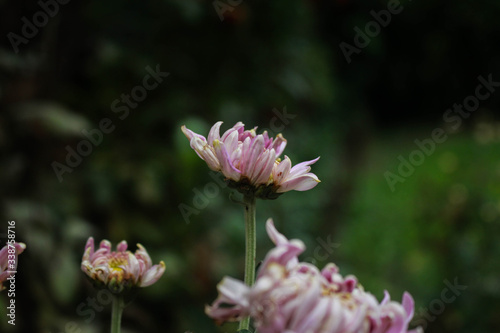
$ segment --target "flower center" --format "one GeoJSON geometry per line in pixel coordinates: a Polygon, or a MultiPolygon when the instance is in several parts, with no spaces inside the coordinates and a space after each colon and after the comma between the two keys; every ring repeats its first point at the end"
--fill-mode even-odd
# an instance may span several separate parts
{"type": "Polygon", "coordinates": [[[128,257],[126,254],[113,252],[111,255],[109,261],[108,259],[108,264],[111,269],[115,271],[121,272],[123,271],[123,267],[127,265],[128,263],[128,257]]]}

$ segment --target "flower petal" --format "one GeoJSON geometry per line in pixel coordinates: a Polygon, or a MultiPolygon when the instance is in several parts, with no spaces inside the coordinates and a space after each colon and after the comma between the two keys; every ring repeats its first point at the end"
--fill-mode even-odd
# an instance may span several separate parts
{"type": "Polygon", "coordinates": [[[143,261],[148,269],[152,266],[152,261],[147,251],[141,244],[137,244],[138,250],[136,250],[135,255],[136,256],[138,260],[143,261]]]}
{"type": "Polygon", "coordinates": [[[205,137],[190,130],[184,125],[180,127],[182,131],[189,140],[190,141],[191,141],[193,137],[197,137],[206,142],[206,141],[205,137]]]}
{"type": "Polygon", "coordinates": [[[241,122],[237,122],[234,126],[226,131],[222,136],[220,140],[220,141],[224,142],[229,134],[230,134],[234,131],[237,131],[240,136],[243,132],[244,134],[244,124],[241,122]]]}
{"type": "Polygon", "coordinates": [[[242,160],[240,164],[240,169],[243,176],[250,178],[256,165],[258,161],[258,157],[264,152],[264,137],[261,135],[259,135],[255,138],[254,138],[246,152],[244,150],[242,153],[242,160]]]}
{"type": "Polygon", "coordinates": [[[316,157],[318,158],[308,161],[302,162],[294,166],[290,171],[288,178],[292,178],[306,173],[310,171],[310,166],[318,161],[320,157],[316,157]]]}
{"type": "Polygon", "coordinates": [[[310,189],[316,186],[320,181],[316,175],[312,173],[307,173],[307,174],[297,177],[287,181],[280,185],[276,192],[279,193],[283,193],[292,190],[301,191],[305,191],[310,189]]]}
{"type": "Polygon", "coordinates": [[[19,242],[21,243],[15,243],[14,245],[16,249],[16,254],[18,255],[22,253],[23,253],[26,248],[26,244],[19,242]]]}
{"type": "Polygon", "coordinates": [[[6,269],[8,262],[7,260],[8,256],[8,245],[5,245],[0,251],[0,272],[6,269]]]}
{"type": "Polygon", "coordinates": [[[226,321],[235,321],[244,317],[248,316],[249,310],[249,301],[248,299],[250,288],[242,282],[229,277],[225,277],[218,285],[217,288],[219,292],[218,298],[215,301],[212,306],[206,306],[205,311],[208,316],[221,322],[226,321]]]}
{"type": "Polygon", "coordinates": [[[106,240],[102,240],[100,244],[100,250],[104,250],[106,253],[111,251],[111,245],[110,241],[106,240]]]}
{"type": "Polygon", "coordinates": [[[221,126],[223,122],[221,121],[217,121],[212,127],[208,135],[207,140],[209,145],[213,146],[213,142],[216,140],[220,140],[220,126],[221,126]]]}
{"type": "Polygon", "coordinates": [[[153,284],[159,280],[163,274],[165,270],[165,265],[163,261],[162,261],[157,265],[152,266],[149,270],[145,272],[145,274],[142,278],[141,282],[140,287],[145,287],[149,286],[153,284]]]}
{"type": "Polygon", "coordinates": [[[380,304],[383,305],[387,304],[390,300],[390,295],[388,291],[386,290],[384,290],[384,297],[380,304]]]}
{"type": "Polygon", "coordinates": [[[141,277],[140,272],[141,266],[137,258],[129,251],[127,251],[128,259],[127,265],[120,265],[120,267],[124,270],[125,274],[129,277],[133,279],[133,283],[136,284],[138,283],[141,277]]]}
{"type": "Polygon", "coordinates": [[[298,332],[316,332],[317,327],[321,322],[326,314],[325,311],[327,308],[328,302],[320,302],[320,286],[317,280],[313,280],[307,291],[301,296],[301,301],[296,310],[290,326],[294,330],[298,332]]]}
{"type": "Polygon", "coordinates": [[[287,157],[289,156],[285,156],[284,160],[274,165],[273,172],[273,177],[274,183],[278,185],[282,183],[285,178],[289,175],[291,168],[291,160],[287,157]]]}
{"type": "Polygon", "coordinates": [[[194,136],[190,143],[191,147],[195,150],[199,157],[203,159],[207,164],[211,170],[218,171],[220,170],[220,163],[215,153],[213,148],[206,142],[194,136]]]}
{"type": "Polygon", "coordinates": [[[277,135],[273,143],[271,148],[274,148],[276,152],[276,156],[278,157],[281,155],[285,148],[287,144],[287,140],[283,137],[281,133],[277,135]]]}
{"type": "Polygon", "coordinates": [[[275,245],[279,246],[280,245],[284,245],[288,243],[289,241],[284,235],[278,232],[274,225],[273,219],[269,218],[266,222],[266,230],[269,237],[275,245]]]}
{"type": "Polygon", "coordinates": [[[241,176],[240,171],[235,168],[232,163],[225,147],[224,143],[217,140],[214,140],[214,146],[215,152],[219,161],[222,173],[228,178],[235,181],[239,181],[241,176]]]}
{"type": "Polygon", "coordinates": [[[117,247],[117,251],[120,252],[125,252],[127,249],[128,245],[126,241],[124,240],[118,244],[117,247]]]}
{"type": "Polygon", "coordinates": [[[405,291],[403,295],[402,304],[403,307],[407,315],[406,323],[406,327],[410,322],[413,317],[414,313],[414,301],[412,297],[409,293],[405,291]]]}
{"type": "Polygon", "coordinates": [[[254,185],[267,184],[271,176],[273,167],[276,159],[276,155],[274,149],[266,150],[261,154],[250,177],[249,178],[254,185]]]}
{"type": "Polygon", "coordinates": [[[85,258],[90,259],[94,254],[94,241],[93,237],[89,237],[86,243],[84,250],[84,260],[85,258]],[[85,257],[86,256],[88,257],[85,257]]]}
{"type": "Polygon", "coordinates": [[[235,130],[233,130],[226,138],[223,142],[227,150],[229,155],[232,155],[233,151],[235,151],[238,147],[238,132],[235,130]]]}

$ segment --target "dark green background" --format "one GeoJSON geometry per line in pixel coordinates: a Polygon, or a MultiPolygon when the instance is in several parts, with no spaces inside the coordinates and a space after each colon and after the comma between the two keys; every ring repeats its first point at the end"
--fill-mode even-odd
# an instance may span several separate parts
{"type": "Polygon", "coordinates": [[[138,241],[148,249],[155,263],[164,260],[168,269],[158,283],[143,290],[124,313],[123,332],[235,332],[234,325],[218,327],[204,315],[204,306],[216,298],[216,285],[224,275],[243,278],[244,229],[242,208],[229,200],[230,189],[223,189],[186,222],[179,209],[180,203],[193,207],[194,194],[213,181],[206,166],[190,148],[179,127],[183,124],[205,135],[213,123],[223,119],[225,130],[241,119],[247,126],[271,129],[275,110],[295,116],[281,131],[289,143],[285,151],[294,163],[322,156],[312,169],[323,182],[310,192],[289,192],[274,201],[258,202],[258,255],[261,260],[272,245],[265,234],[264,221],[272,216],[279,230],[290,238],[302,238],[308,248],[302,259],[311,261],[319,245],[322,256],[314,261],[321,266],[333,260],[344,274],[355,274],[366,289],[382,300],[384,288],[398,301],[405,289],[416,299],[417,319],[423,323],[423,308],[437,308],[447,279],[468,287],[430,321],[425,332],[498,332],[500,327],[500,244],[500,124],[498,116],[500,92],[495,92],[453,132],[443,116],[447,110],[474,93],[480,75],[500,82],[499,23],[500,2],[494,1],[439,1],[427,0],[401,1],[402,9],[348,64],[339,46],[342,41],[353,45],[356,27],[363,30],[373,18],[370,12],[387,9],[387,1],[316,0],[243,1],[220,20],[211,1],[196,0],[130,1],[70,1],[15,54],[7,34],[21,34],[24,16],[30,20],[42,8],[34,1],[4,1],[0,2],[0,148],[1,233],[6,232],[8,220],[16,220],[17,239],[29,247],[20,258],[16,295],[17,313],[16,330],[12,330],[3,313],[8,297],[0,293],[0,332],[64,332],[68,322],[75,322],[82,333],[109,331],[109,306],[88,322],[75,311],[81,303],[96,295],[79,268],[86,239],[91,235],[117,242],[125,238],[134,250],[138,241]],[[115,129],[59,183],[51,163],[65,163],[67,145],[73,148],[84,138],[80,131],[95,129],[103,118],[112,119],[115,129]],[[387,171],[397,173],[400,155],[407,159],[417,147],[413,141],[428,139],[435,128],[444,128],[449,136],[392,192],[383,175],[387,171]],[[124,118],[112,111],[112,102],[142,83],[148,65],[171,74],[124,118]],[[338,245],[326,256],[320,245],[328,240],[338,245]]]}

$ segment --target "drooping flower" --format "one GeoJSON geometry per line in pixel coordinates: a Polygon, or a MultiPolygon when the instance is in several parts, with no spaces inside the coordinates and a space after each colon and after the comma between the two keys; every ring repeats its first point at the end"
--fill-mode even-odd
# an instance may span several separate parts
{"type": "Polygon", "coordinates": [[[289,240],[276,230],[270,219],[266,225],[269,236],[276,245],[267,255],[259,271],[255,285],[250,287],[239,281],[226,276],[218,286],[219,296],[212,305],[206,307],[206,313],[220,323],[227,321],[236,321],[251,316],[259,333],[399,333],[420,333],[420,328],[408,331],[408,326],[414,311],[414,303],[411,294],[404,292],[402,304],[390,300],[389,295],[386,291],[384,299],[379,303],[373,295],[363,290],[354,276],[341,276],[336,265],[330,263],[322,270],[308,263],[299,262],[297,256],[305,250],[304,244],[299,240],[289,240]]]}
{"type": "Polygon", "coordinates": [[[301,163],[293,167],[289,158],[285,156],[283,161],[279,157],[288,143],[280,133],[274,138],[270,138],[266,131],[261,134],[256,134],[256,128],[245,130],[243,123],[239,122],[220,136],[221,120],[211,128],[207,138],[190,130],[183,125],[181,129],[190,141],[190,145],[200,157],[206,162],[210,169],[222,172],[231,186],[246,194],[250,193],[262,198],[272,199],[289,190],[305,191],[314,187],[320,182],[317,176],[310,172],[310,165],[314,164],[319,158],[306,162],[301,163]]]}
{"type": "Polygon", "coordinates": [[[22,253],[26,249],[26,245],[23,243],[17,243],[11,244],[9,243],[3,247],[0,251],[0,291],[6,289],[6,288],[3,284],[17,269],[18,255],[22,253]]]}
{"type": "Polygon", "coordinates": [[[107,240],[101,241],[99,249],[94,252],[94,240],[91,236],[86,243],[85,250],[82,260],[81,267],[84,273],[94,281],[99,287],[107,287],[115,291],[121,291],[135,287],[146,287],[155,283],[163,274],[165,270],[165,265],[163,261],[156,265],[152,265],[152,261],[146,250],[141,244],[137,244],[138,248],[134,254],[127,250],[127,241],[122,241],[117,246],[116,251],[111,251],[111,243],[107,240]]]}

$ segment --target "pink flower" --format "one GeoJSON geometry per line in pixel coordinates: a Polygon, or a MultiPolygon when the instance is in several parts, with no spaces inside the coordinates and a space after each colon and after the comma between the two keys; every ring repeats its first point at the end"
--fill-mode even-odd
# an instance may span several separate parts
{"type": "Polygon", "coordinates": [[[286,157],[283,161],[278,157],[282,154],[287,142],[280,133],[274,138],[269,138],[268,133],[256,134],[256,128],[249,130],[244,130],[244,124],[239,122],[220,136],[221,121],[218,121],[211,129],[208,135],[208,139],[182,126],[182,131],[190,141],[191,147],[195,150],[199,157],[205,160],[210,169],[222,172],[231,185],[241,192],[246,194],[250,192],[261,198],[275,198],[279,194],[292,190],[305,191],[314,187],[320,182],[317,176],[310,172],[310,165],[315,163],[320,158],[310,161],[301,163],[292,168],[290,158],[286,157]]]}
{"type": "Polygon", "coordinates": [[[15,274],[17,267],[17,261],[18,255],[22,253],[26,249],[26,245],[23,243],[17,243],[11,244],[9,243],[3,247],[0,251],[0,291],[6,289],[6,288],[3,284],[11,274],[15,274]]]}
{"type": "Polygon", "coordinates": [[[206,313],[220,323],[227,321],[236,321],[251,316],[259,333],[412,333],[421,332],[420,329],[408,330],[409,323],[413,315],[414,305],[411,294],[404,292],[402,304],[390,300],[389,294],[385,292],[384,300],[379,303],[373,295],[364,291],[354,276],[341,276],[336,265],[330,263],[321,271],[311,264],[299,262],[297,256],[305,250],[304,244],[298,240],[288,240],[274,228],[272,220],[268,220],[266,227],[270,237],[276,245],[267,255],[259,271],[255,285],[250,287],[240,281],[227,277],[218,285],[219,296],[211,306],[206,306],[206,313]]]}
{"type": "Polygon", "coordinates": [[[91,236],[86,243],[85,250],[82,260],[81,267],[86,274],[100,286],[105,286],[117,291],[121,291],[125,288],[138,287],[146,287],[155,283],[163,274],[165,270],[165,265],[163,261],[153,267],[151,259],[146,250],[141,244],[137,244],[138,249],[134,254],[127,250],[127,241],[122,241],[117,246],[117,251],[111,251],[111,243],[107,240],[101,241],[99,249],[94,252],[94,240],[91,236]]]}

